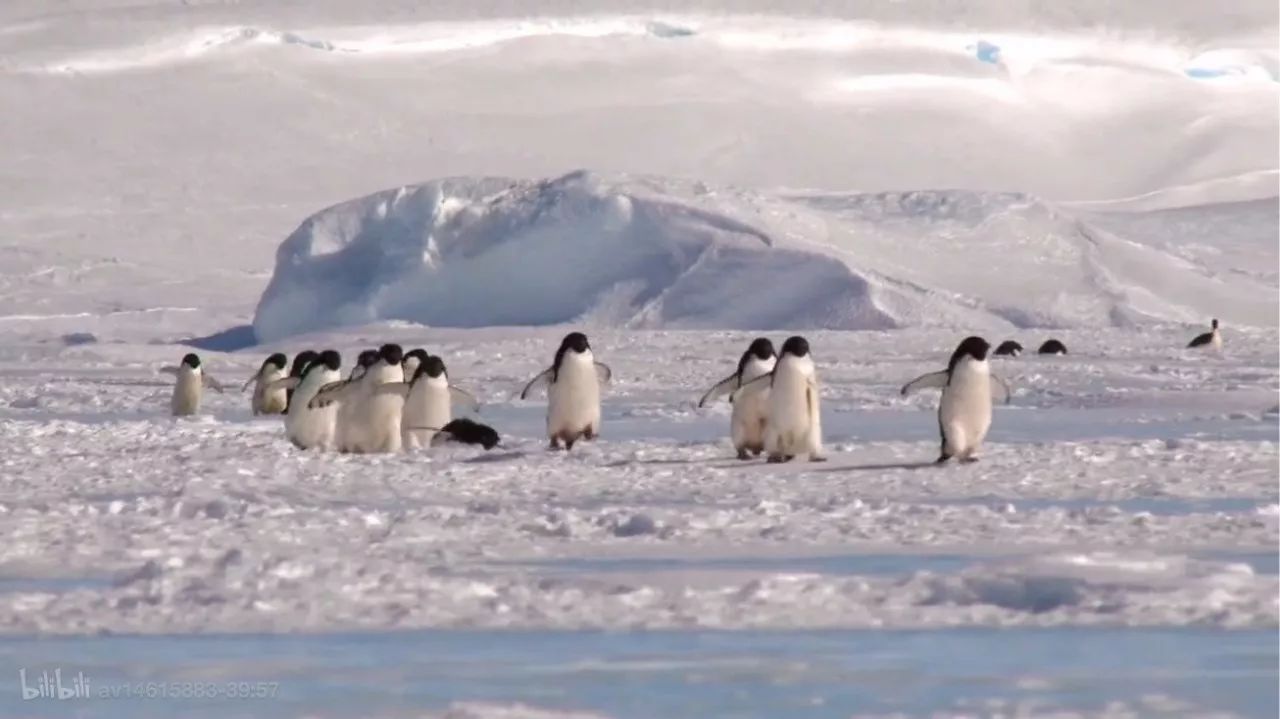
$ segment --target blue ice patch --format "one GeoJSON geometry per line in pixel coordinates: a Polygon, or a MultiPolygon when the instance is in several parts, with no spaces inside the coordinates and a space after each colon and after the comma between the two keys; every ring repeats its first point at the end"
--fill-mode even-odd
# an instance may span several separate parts
{"type": "Polygon", "coordinates": [[[977,60],[984,63],[993,64],[999,64],[1001,61],[1000,55],[1001,51],[999,46],[980,39],[976,45],[971,47],[977,60]]]}

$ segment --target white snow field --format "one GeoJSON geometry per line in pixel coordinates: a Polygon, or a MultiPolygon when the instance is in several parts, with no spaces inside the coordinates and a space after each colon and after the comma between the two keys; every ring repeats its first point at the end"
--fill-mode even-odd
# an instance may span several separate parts
{"type": "Polygon", "coordinates": [[[1275,717],[1280,666],[1280,316],[1280,9],[1272,2],[790,2],[633,2],[11,0],[0,4],[0,616],[0,716],[33,717],[903,717],[1275,717]],[[237,389],[270,352],[336,347],[345,359],[388,340],[438,353],[504,439],[499,449],[447,447],[390,456],[298,452],[276,418],[252,418],[247,393],[209,394],[199,417],[171,419],[163,367],[196,350],[210,373],[237,389]],[[810,338],[821,380],[828,463],[737,461],[727,438],[729,405],[693,406],[759,333],[779,344],[794,332],[810,338]],[[993,363],[1013,387],[977,464],[937,467],[936,392],[901,398],[901,383],[943,366],[960,338],[1017,339],[1032,353],[993,363]],[[604,394],[603,436],[566,454],[545,451],[545,398],[514,399],[571,328],[584,329],[615,378],[604,394]],[[31,698],[38,675],[87,676],[87,696],[31,698]],[[1224,322],[1223,353],[1183,349],[1215,316],[1224,322]],[[1070,355],[1040,358],[1033,349],[1050,336],[1065,341],[1070,355]]]}

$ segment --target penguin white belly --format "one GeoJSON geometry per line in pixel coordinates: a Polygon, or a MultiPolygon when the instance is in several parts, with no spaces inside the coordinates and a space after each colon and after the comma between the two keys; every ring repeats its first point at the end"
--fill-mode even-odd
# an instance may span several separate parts
{"type": "MultiPolygon", "coordinates": [[[[770,391],[766,388],[760,391],[742,393],[734,400],[731,416],[731,437],[735,448],[740,452],[747,451],[757,454],[764,450],[765,438],[765,428],[769,409],[768,400],[770,391]]],[[[743,384],[754,380],[771,371],[775,363],[773,359],[762,361],[752,358],[743,369],[741,380],[743,384]]]]}
{"type": "Polygon", "coordinates": [[[350,420],[353,435],[349,451],[370,453],[395,452],[401,450],[401,421],[404,399],[398,395],[376,393],[379,384],[404,382],[403,367],[379,362],[373,366],[361,381],[364,390],[355,404],[350,420]]]}
{"type": "Polygon", "coordinates": [[[768,412],[765,431],[765,449],[772,456],[788,457],[807,453],[815,457],[821,452],[821,435],[819,415],[818,397],[811,387],[807,377],[798,372],[788,371],[775,374],[768,401],[768,412]]]}
{"type": "Polygon", "coordinates": [[[329,370],[319,370],[308,373],[304,380],[296,389],[285,420],[287,437],[297,446],[303,449],[317,448],[328,449],[333,445],[335,426],[336,405],[313,409],[307,406],[323,385],[340,380],[340,372],[329,370]]]}
{"type": "Polygon", "coordinates": [[[955,369],[949,384],[943,391],[939,409],[939,419],[943,442],[943,456],[970,458],[981,445],[990,427],[992,416],[991,380],[989,371],[976,367],[973,363],[962,362],[955,369]]]}
{"type": "Polygon", "coordinates": [[[265,389],[270,384],[287,376],[283,369],[273,369],[261,374],[255,386],[253,401],[253,411],[255,415],[266,414],[278,414],[284,411],[287,403],[287,390],[282,388],[274,390],[265,389]]]}
{"type": "Polygon", "coordinates": [[[442,428],[452,420],[451,403],[447,378],[443,376],[435,378],[424,378],[415,383],[405,401],[401,424],[402,444],[407,449],[416,449],[423,446],[428,446],[435,433],[429,430],[411,429],[425,427],[442,428]]]}
{"type": "Polygon", "coordinates": [[[601,416],[599,382],[593,360],[579,355],[565,356],[561,364],[557,380],[550,385],[548,392],[549,399],[547,421],[548,437],[572,442],[588,432],[593,435],[599,433],[601,416]]]}
{"type": "Polygon", "coordinates": [[[199,372],[184,366],[179,369],[171,400],[171,408],[173,416],[181,416],[192,415],[198,412],[200,407],[202,391],[202,378],[199,372]]]}
{"type": "Polygon", "coordinates": [[[1216,351],[1221,352],[1223,345],[1222,335],[1219,331],[1215,330],[1212,334],[1210,345],[1216,351]]]}

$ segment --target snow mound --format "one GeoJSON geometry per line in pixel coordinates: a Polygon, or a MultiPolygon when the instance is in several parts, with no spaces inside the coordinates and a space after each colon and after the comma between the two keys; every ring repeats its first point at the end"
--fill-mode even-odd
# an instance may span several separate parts
{"type": "Polygon", "coordinates": [[[395,319],[451,327],[546,325],[575,322],[598,326],[763,330],[787,328],[879,329],[903,326],[959,326],[976,328],[1129,326],[1150,321],[1203,322],[1212,315],[1234,324],[1273,325],[1277,288],[1239,275],[1229,266],[1211,270],[1156,247],[1125,239],[1027,194],[960,191],[777,196],[655,177],[604,177],[577,171],[558,179],[449,178],[382,192],[332,207],[307,219],[278,249],[274,274],[259,303],[253,326],[261,342],[329,327],[395,319]]]}

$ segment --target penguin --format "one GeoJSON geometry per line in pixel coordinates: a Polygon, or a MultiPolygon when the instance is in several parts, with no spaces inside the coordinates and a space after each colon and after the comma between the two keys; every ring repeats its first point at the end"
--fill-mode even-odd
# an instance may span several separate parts
{"type": "Polygon", "coordinates": [[[565,336],[555,354],[552,366],[535,376],[523,389],[519,397],[524,400],[536,387],[546,385],[548,394],[547,429],[551,449],[570,449],[578,439],[593,440],[599,432],[601,420],[600,397],[600,384],[611,382],[612,371],[608,366],[595,360],[586,335],[575,331],[565,336]]]}
{"type": "Polygon", "coordinates": [[[807,454],[811,462],[825,461],[822,451],[821,417],[818,380],[808,341],[802,336],[792,336],[785,341],[772,371],[743,385],[733,396],[733,402],[761,401],[766,408],[764,435],[764,448],[769,464],[789,461],[799,454],[807,454]]]}
{"type": "Polygon", "coordinates": [[[415,348],[405,353],[402,363],[403,372],[406,378],[411,378],[415,376],[418,368],[422,362],[429,356],[425,349],[419,348],[415,348]]]}
{"type": "Polygon", "coordinates": [[[433,447],[450,442],[481,445],[486,451],[500,444],[500,437],[496,430],[489,426],[467,418],[453,419],[440,428],[430,426],[416,427],[412,429],[430,431],[434,433],[430,442],[433,447]]]}
{"type": "Polygon", "coordinates": [[[1045,355],[1054,355],[1059,356],[1067,354],[1067,349],[1061,341],[1051,338],[1043,343],[1038,350],[1038,354],[1045,355]]]}
{"type": "Polygon", "coordinates": [[[328,449],[333,447],[336,415],[336,407],[314,407],[312,400],[323,388],[341,383],[341,358],[338,352],[330,349],[319,353],[314,360],[309,362],[300,377],[287,377],[268,384],[268,391],[287,388],[294,391],[294,401],[289,405],[285,419],[286,435],[294,445],[301,449],[328,449]]]}
{"type": "MultiPolygon", "coordinates": [[[[442,428],[451,422],[454,402],[458,403],[470,411],[476,411],[478,403],[472,395],[451,384],[442,357],[428,356],[418,364],[416,372],[408,382],[386,383],[376,388],[375,392],[396,394],[404,400],[401,418],[401,442],[404,449],[416,449],[422,445],[423,433],[432,428],[442,428]]],[[[431,438],[428,434],[425,438],[429,444],[431,438]]]]}
{"type": "MultiPolygon", "coordinates": [[[[767,415],[767,392],[753,392],[734,402],[730,422],[731,436],[739,460],[745,460],[760,454],[764,448],[764,433],[767,415]]],[[[747,383],[771,372],[775,367],[777,360],[774,347],[769,339],[761,337],[754,340],[740,357],[736,371],[707,391],[698,402],[698,408],[703,407],[720,396],[729,395],[732,402],[734,392],[747,383]]]]}
{"type": "Polygon", "coordinates": [[[199,411],[204,386],[221,393],[225,390],[213,377],[204,374],[200,359],[195,353],[188,353],[183,357],[179,367],[165,366],[160,371],[177,376],[171,400],[171,411],[173,416],[186,416],[195,414],[199,411]]]}
{"type": "Polygon", "coordinates": [[[1012,340],[1006,340],[999,345],[993,353],[997,356],[1009,356],[1016,357],[1021,354],[1024,348],[1020,343],[1012,340]]]}
{"type": "MultiPolygon", "coordinates": [[[[300,379],[303,375],[308,364],[318,358],[318,354],[315,351],[307,349],[300,352],[295,356],[287,376],[300,379]]],[[[286,391],[286,405],[283,411],[287,413],[289,405],[291,405],[293,389],[290,389],[286,391]]]]}
{"type": "Polygon", "coordinates": [[[255,416],[267,414],[281,414],[287,407],[287,390],[283,389],[267,392],[266,387],[273,382],[285,377],[288,358],[282,353],[276,353],[269,356],[263,363],[255,375],[248,380],[242,388],[242,392],[248,389],[250,385],[255,386],[251,402],[252,411],[255,416]]]}
{"type": "Polygon", "coordinates": [[[339,451],[361,453],[398,452],[401,448],[401,417],[404,400],[400,393],[387,391],[379,392],[379,386],[403,382],[403,349],[397,344],[387,343],[378,350],[379,358],[360,376],[324,388],[308,403],[313,407],[327,407],[337,402],[348,408],[344,413],[339,408],[335,442],[339,451]]]}
{"type": "Polygon", "coordinates": [[[1202,349],[1211,348],[1217,351],[1221,351],[1223,346],[1223,342],[1221,334],[1219,330],[1219,320],[1215,318],[1211,323],[1212,331],[1196,336],[1187,346],[1188,349],[1202,349]]]}
{"type": "Polygon", "coordinates": [[[963,340],[952,354],[946,370],[925,374],[904,385],[901,390],[903,397],[923,388],[941,388],[942,394],[938,411],[941,451],[937,463],[944,463],[954,457],[963,462],[977,461],[976,453],[985,438],[991,423],[993,398],[999,399],[1006,405],[1010,399],[1010,391],[1004,380],[991,372],[987,356],[990,346],[982,337],[970,336],[963,340]]]}

